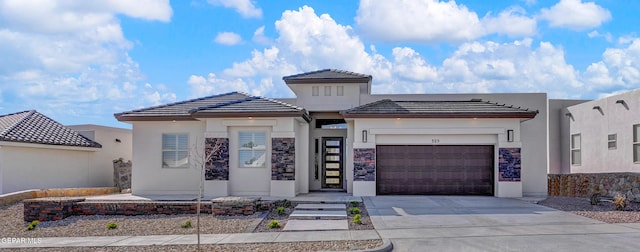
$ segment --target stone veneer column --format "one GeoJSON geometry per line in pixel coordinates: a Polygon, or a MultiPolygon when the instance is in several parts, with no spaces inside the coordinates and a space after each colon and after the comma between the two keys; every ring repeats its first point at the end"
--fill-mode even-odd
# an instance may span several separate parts
{"type": "Polygon", "coordinates": [[[229,138],[205,138],[205,156],[210,158],[206,161],[205,168],[205,180],[229,180],[229,138]]]}
{"type": "Polygon", "coordinates": [[[375,149],[371,148],[354,148],[354,181],[375,181],[376,175],[375,176],[376,164],[376,160],[375,149]]]}
{"type": "Polygon", "coordinates": [[[295,138],[272,138],[272,156],[271,160],[272,172],[272,180],[295,180],[295,138]]]}

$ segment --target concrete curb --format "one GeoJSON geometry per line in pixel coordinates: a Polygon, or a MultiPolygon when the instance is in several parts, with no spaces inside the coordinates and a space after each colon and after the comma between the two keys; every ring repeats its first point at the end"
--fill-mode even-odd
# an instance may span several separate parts
{"type": "Polygon", "coordinates": [[[367,250],[363,250],[361,251],[368,252],[388,252],[393,250],[393,246],[392,242],[388,239],[382,239],[383,243],[382,245],[376,248],[371,249],[367,250]]]}

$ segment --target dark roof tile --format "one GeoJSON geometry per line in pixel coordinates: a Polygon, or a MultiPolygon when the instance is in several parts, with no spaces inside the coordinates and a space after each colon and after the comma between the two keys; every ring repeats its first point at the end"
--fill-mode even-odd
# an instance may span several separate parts
{"type": "Polygon", "coordinates": [[[0,116],[0,141],[16,142],[55,145],[81,147],[88,147],[101,148],[100,144],[81,135],[77,132],[34,110],[31,110],[0,116]]]}
{"type": "Polygon", "coordinates": [[[490,118],[533,118],[538,112],[511,106],[479,100],[457,101],[393,101],[388,99],[384,99],[340,112],[346,117],[402,117],[449,118],[456,117],[465,118],[469,117],[490,118]]]}
{"type": "Polygon", "coordinates": [[[333,81],[348,82],[367,82],[371,80],[373,76],[369,75],[361,74],[342,70],[332,69],[324,69],[321,70],[293,75],[283,77],[283,80],[287,83],[310,83],[314,81],[321,81],[325,82],[333,80],[333,81]]]}

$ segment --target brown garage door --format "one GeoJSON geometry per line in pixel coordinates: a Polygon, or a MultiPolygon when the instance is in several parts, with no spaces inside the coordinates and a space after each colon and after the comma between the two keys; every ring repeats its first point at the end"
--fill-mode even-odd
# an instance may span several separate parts
{"type": "Polygon", "coordinates": [[[446,146],[442,145],[430,146],[421,146],[399,145],[388,146],[377,146],[376,157],[377,169],[377,194],[412,195],[493,195],[494,146],[446,146]]]}

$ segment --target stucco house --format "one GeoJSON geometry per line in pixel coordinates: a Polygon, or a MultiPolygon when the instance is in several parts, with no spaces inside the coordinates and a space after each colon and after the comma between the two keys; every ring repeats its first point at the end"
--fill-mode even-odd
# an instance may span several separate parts
{"type": "Polygon", "coordinates": [[[201,170],[194,166],[200,156],[206,155],[204,191],[206,196],[248,195],[291,196],[312,191],[343,191],[358,196],[416,194],[489,195],[500,197],[542,196],[547,195],[548,105],[546,93],[472,94],[371,94],[372,76],[333,69],[327,69],[283,77],[284,81],[295,94],[296,98],[272,99],[235,92],[211,96],[114,114],[117,120],[131,124],[133,129],[133,157],[132,190],[133,194],[188,194],[197,193],[201,170]]]}
{"type": "Polygon", "coordinates": [[[92,125],[64,126],[52,119],[34,110],[30,110],[0,116],[0,194],[8,193],[30,189],[68,188],[77,187],[104,187],[113,186],[113,171],[112,160],[122,157],[126,159],[131,159],[131,130],[92,125]]]}
{"type": "Polygon", "coordinates": [[[563,134],[559,137],[562,141],[562,155],[559,165],[553,165],[549,173],[556,174],[585,173],[640,172],[640,89],[631,91],[591,101],[574,101],[571,105],[563,107],[558,114],[561,127],[563,134]]]}

